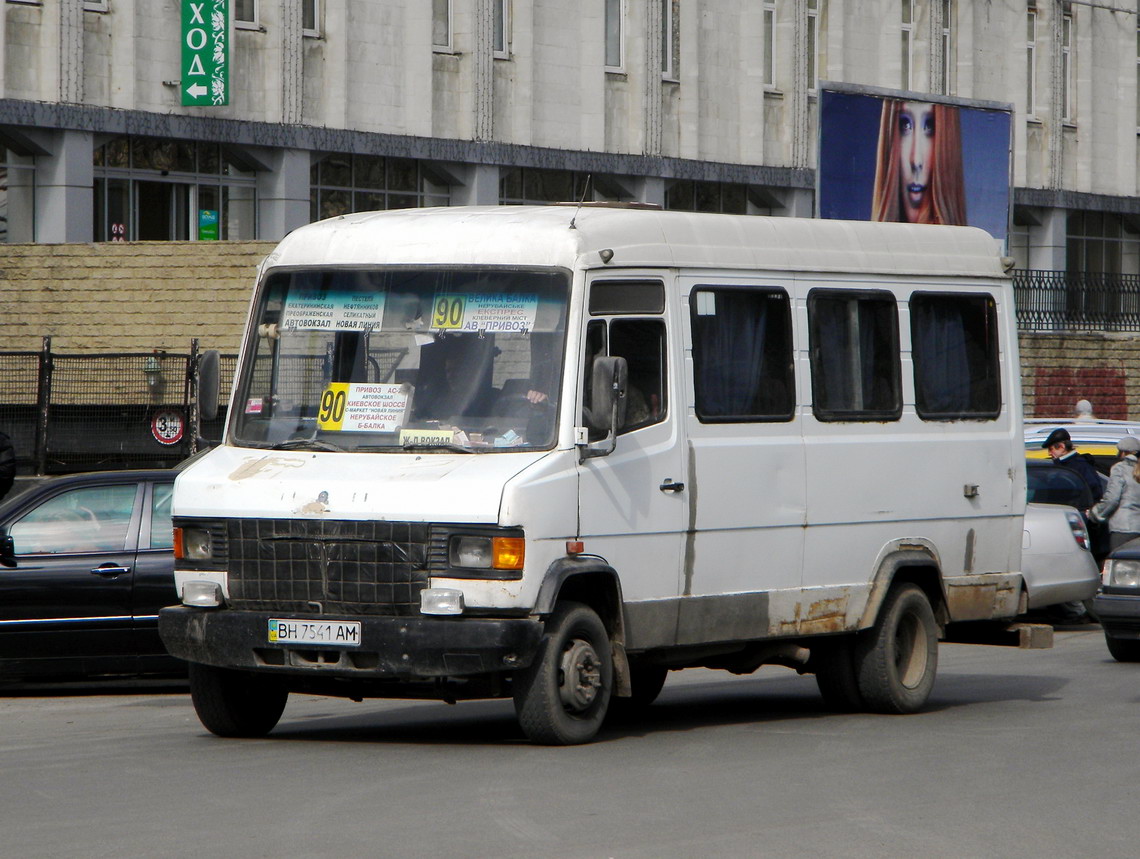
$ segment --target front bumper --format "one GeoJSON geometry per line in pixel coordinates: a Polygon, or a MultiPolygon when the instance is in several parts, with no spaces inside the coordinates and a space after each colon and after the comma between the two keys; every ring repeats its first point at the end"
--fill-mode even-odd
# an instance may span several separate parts
{"type": "Polygon", "coordinates": [[[260,670],[295,676],[415,681],[498,673],[526,667],[533,660],[544,629],[540,621],[527,618],[518,619],[409,617],[330,617],[281,613],[202,609],[175,606],[160,610],[158,630],[169,653],[187,661],[228,668],[260,670]],[[352,620],[361,622],[361,644],[357,647],[268,643],[268,621],[272,618],[316,620],[352,620]]]}
{"type": "Polygon", "coordinates": [[[1093,610],[1106,632],[1114,637],[1123,638],[1140,638],[1140,594],[1107,594],[1102,592],[1097,594],[1093,602],[1093,610]]]}

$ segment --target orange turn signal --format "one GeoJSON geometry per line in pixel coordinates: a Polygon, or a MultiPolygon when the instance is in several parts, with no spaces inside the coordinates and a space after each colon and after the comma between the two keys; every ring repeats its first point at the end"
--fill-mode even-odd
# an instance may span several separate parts
{"type": "Polygon", "coordinates": [[[525,551],[525,539],[520,537],[494,537],[493,542],[493,568],[503,570],[523,570],[525,551]]]}

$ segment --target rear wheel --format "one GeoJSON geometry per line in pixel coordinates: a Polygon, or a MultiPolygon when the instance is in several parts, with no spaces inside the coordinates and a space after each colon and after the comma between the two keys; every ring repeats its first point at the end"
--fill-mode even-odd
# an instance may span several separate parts
{"type": "Polygon", "coordinates": [[[937,664],[937,625],[928,597],[917,585],[904,584],[891,590],[874,627],[857,639],[854,653],[859,692],[867,709],[876,712],[901,714],[916,712],[925,704],[933,687],[937,664]]]}
{"type": "Polygon", "coordinates": [[[815,667],[816,682],[826,706],[830,709],[840,712],[857,712],[865,707],[859,688],[854,658],[854,635],[842,635],[822,642],[812,648],[812,661],[815,667]]]}
{"type": "Polygon", "coordinates": [[[1105,636],[1108,649],[1110,653],[1116,661],[1129,663],[1140,662],[1140,640],[1115,638],[1106,631],[1105,636]]]}
{"type": "Polygon", "coordinates": [[[203,725],[211,732],[222,737],[263,737],[277,725],[286,704],[288,693],[279,683],[256,674],[191,663],[189,669],[191,698],[196,712],[203,725]]]}
{"type": "Polygon", "coordinates": [[[668,675],[668,669],[659,665],[631,663],[630,668],[631,695],[627,697],[612,697],[609,706],[609,715],[611,719],[623,720],[635,717],[651,705],[659,696],[668,675]]]}
{"type": "Polygon", "coordinates": [[[528,738],[537,743],[551,745],[566,745],[590,742],[598,732],[606,715],[612,689],[613,665],[609,635],[597,614],[589,607],[574,601],[559,604],[547,624],[542,643],[533,663],[515,675],[513,699],[520,726],[528,738]]]}

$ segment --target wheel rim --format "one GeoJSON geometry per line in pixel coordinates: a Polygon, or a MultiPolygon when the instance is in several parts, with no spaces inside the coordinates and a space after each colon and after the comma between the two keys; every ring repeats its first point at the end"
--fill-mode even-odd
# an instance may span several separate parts
{"type": "Polygon", "coordinates": [[[916,688],[921,682],[925,674],[929,655],[924,627],[919,617],[911,612],[900,618],[895,637],[895,666],[900,683],[908,689],[916,688]]]}
{"type": "Polygon", "coordinates": [[[563,705],[570,713],[581,714],[588,710],[595,702],[601,690],[602,680],[602,668],[599,656],[591,643],[581,639],[575,639],[563,653],[560,668],[560,686],[559,693],[563,705]]]}

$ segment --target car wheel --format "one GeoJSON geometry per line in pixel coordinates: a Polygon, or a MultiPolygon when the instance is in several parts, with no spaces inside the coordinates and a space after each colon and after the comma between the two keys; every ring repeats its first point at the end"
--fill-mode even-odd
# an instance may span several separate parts
{"type": "Polygon", "coordinates": [[[854,658],[855,635],[844,635],[821,641],[812,647],[812,659],[817,685],[827,708],[839,712],[856,712],[864,709],[864,702],[860,692],[854,658]]]}
{"type": "Polygon", "coordinates": [[[277,682],[255,674],[193,663],[188,666],[192,703],[200,720],[210,732],[222,737],[262,737],[269,733],[278,722],[286,704],[288,691],[277,682]]]}
{"type": "Polygon", "coordinates": [[[1140,662],[1140,640],[1134,639],[1123,639],[1114,637],[1106,631],[1105,636],[1107,646],[1110,653],[1116,661],[1129,663],[1140,662]]]}
{"type": "Polygon", "coordinates": [[[527,737],[537,743],[549,745],[568,745],[589,742],[597,734],[605,717],[612,691],[613,663],[609,636],[599,617],[590,607],[574,602],[560,603],[547,623],[544,637],[533,663],[515,675],[513,697],[519,723],[527,737]]]}
{"type": "Polygon", "coordinates": [[[933,687],[937,664],[937,626],[929,600],[920,588],[912,584],[904,584],[891,590],[874,627],[856,640],[855,666],[859,690],[866,708],[874,712],[901,714],[916,712],[925,704],[933,687]]]}

